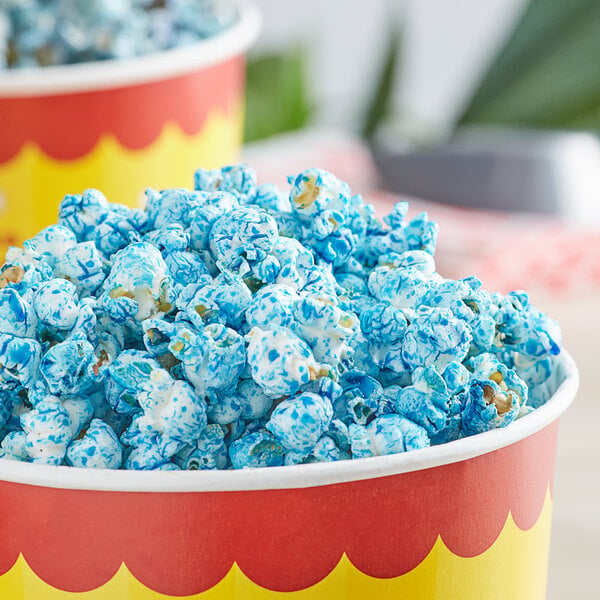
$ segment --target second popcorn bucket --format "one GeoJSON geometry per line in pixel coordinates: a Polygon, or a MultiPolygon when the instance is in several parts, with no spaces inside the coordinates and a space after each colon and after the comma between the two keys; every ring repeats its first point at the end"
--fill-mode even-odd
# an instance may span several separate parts
{"type": "Polygon", "coordinates": [[[0,254],[2,258],[8,246],[18,244],[55,220],[57,207],[65,191],[95,187],[103,190],[113,202],[142,202],[145,187],[164,188],[190,185],[189,176],[198,165],[212,168],[235,160],[242,143],[245,53],[258,34],[260,18],[254,5],[244,0],[227,1],[238,11],[235,23],[220,33],[189,46],[128,59],[3,71],[0,77],[0,119],[3,131],[0,141],[0,254]]]}
{"type": "Polygon", "coordinates": [[[70,467],[50,467],[3,461],[0,465],[0,597],[15,600],[161,600],[170,598],[251,600],[280,598],[315,599],[409,598],[414,599],[541,599],[545,597],[558,419],[572,401],[578,386],[577,369],[569,356],[564,352],[554,394],[545,405],[505,428],[405,454],[347,461],[232,472],[155,472],[91,471],[70,467]]]}

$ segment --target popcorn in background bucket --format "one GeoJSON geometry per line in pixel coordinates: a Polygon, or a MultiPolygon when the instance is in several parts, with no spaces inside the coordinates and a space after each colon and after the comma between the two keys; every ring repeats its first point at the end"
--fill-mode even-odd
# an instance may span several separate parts
{"type": "Polygon", "coordinates": [[[314,168],[291,178],[289,200],[271,184],[257,185],[255,173],[246,164],[195,173],[195,190],[148,190],[145,212],[109,203],[98,190],[64,197],[58,224],[45,229],[18,249],[12,247],[0,272],[0,419],[1,455],[6,459],[94,468],[161,469],[224,469],[275,466],[368,457],[415,450],[508,425],[546,401],[556,385],[561,336],[557,324],[533,307],[525,293],[488,294],[475,277],[448,281],[436,273],[433,255],[437,226],[422,215],[406,223],[406,204],[400,203],[383,221],[332,174],[314,168]]]}
{"type": "Polygon", "coordinates": [[[230,26],[236,19],[235,10],[225,2],[208,0],[0,0],[0,67],[17,68],[75,63],[111,59],[120,59],[187,45],[217,34],[230,26]]]}

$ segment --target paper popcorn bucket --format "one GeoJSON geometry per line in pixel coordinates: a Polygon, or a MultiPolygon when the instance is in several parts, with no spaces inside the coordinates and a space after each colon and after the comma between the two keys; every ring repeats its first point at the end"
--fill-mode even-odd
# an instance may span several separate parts
{"type": "Polygon", "coordinates": [[[239,14],[238,21],[224,32],[190,46],[125,60],[115,60],[0,72],[0,120],[3,129],[0,138],[0,259],[8,246],[17,244],[56,220],[58,203],[66,193],[79,193],[90,186],[101,189],[112,202],[140,203],[144,187],[165,188],[191,185],[191,175],[198,166],[210,168],[236,161],[242,139],[245,53],[257,35],[260,19],[253,4],[240,0],[234,0],[239,14]]]}
{"type": "Polygon", "coordinates": [[[96,471],[65,467],[50,467],[0,460],[0,598],[14,600],[161,600],[176,598],[211,600],[346,599],[543,599],[545,592],[551,520],[553,477],[559,417],[575,396],[579,380],[572,360],[565,354],[562,364],[562,383],[547,404],[507,427],[447,444],[404,454],[350,461],[237,471],[156,472],[96,471]]]}

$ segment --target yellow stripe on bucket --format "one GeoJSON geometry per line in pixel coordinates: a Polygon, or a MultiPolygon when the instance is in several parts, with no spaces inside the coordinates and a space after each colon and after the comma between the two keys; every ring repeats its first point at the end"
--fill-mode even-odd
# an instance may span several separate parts
{"type": "Polygon", "coordinates": [[[63,161],[50,158],[34,144],[26,144],[12,160],[0,166],[0,264],[3,260],[10,237],[20,243],[46,226],[57,221],[57,207],[64,195],[80,193],[86,188],[97,187],[112,201],[133,206],[142,204],[142,191],[147,187],[162,189],[169,187],[193,187],[193,171],[199,167],[213,168],[237,161],[241,144],[243,116],[243,106],[241,100],[225,114],[215,111],[209,114],[202,129],[196,135],[188,136],[174,123],[166,124],[158,138],[149,146],[140,150],[131,150],[123,146],[111,135],[103,136],[93,150],[83,157],[72,161],[63,161]]]}
{"type": "Polygon", "coordinates": [[[235,563],[219,584],[204,592],[190,596],[170,596],[151,591],[136,579],[123,564],[111,580],[94,590],[78,593],[61,591],[40,580],[21,555],[8,573],[0,576],[0,597],[12,600],[167,600],[177,598],[181,600],[274,600],[284,597],[293,600],[360,600],[370,598],[381,600],[431,600],[435,599],[454,600],[542,600],[545,596],[552,507],[551,496],[547,493],[542,511],[536,524],[529,530],[521,531],[510,515],[500,535],[493,545],[480,555],[472,558],[459,557],[452,553],[439,538],[426,558],[413,570],[399,577],[384,579],[375,578],[364,574],[344,555],[329,575],[314,586],[294,592],[278,592],[265,589],[252,582],[235,563]]]}

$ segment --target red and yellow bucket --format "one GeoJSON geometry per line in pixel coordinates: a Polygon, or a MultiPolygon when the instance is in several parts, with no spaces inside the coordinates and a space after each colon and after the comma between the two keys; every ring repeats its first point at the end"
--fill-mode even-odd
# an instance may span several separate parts
{"type": "Polygon", "coordinates": [[[201,600],[319,600],[358,599],[537,600],[545,596],[552,504],[553,477],[559,417],[575,397],[579,378],[571,358],[563,356],[563,381],[547,404],[508,427],[447,444],[405,454],[334,463],[224,472],[151,472],[95,471],[64,467],[46,467],[0,460],[0,598],[14,600],[164,600],[174,598],[201,600]]]}
{"type": "Polygon", "coordinates": [[[235,161],[241,146],[243,129],[243,96],[246,52],[258,33],[260,18],[254,5],[244,0],[228,0],[237,8],[239,17],[234,25],[218,35],[190,46],[135,58],[1,72],[0,77],[0,232],[0,259],[8,246],[20,243],[56,219],[58,203],[67,191],[77,192],[90,187],[100,188],[112,202],[131,203],[139,200],[145,187],[165,188],[191,185],[191,173],[200,166],[211,168],[235,161]]]}

